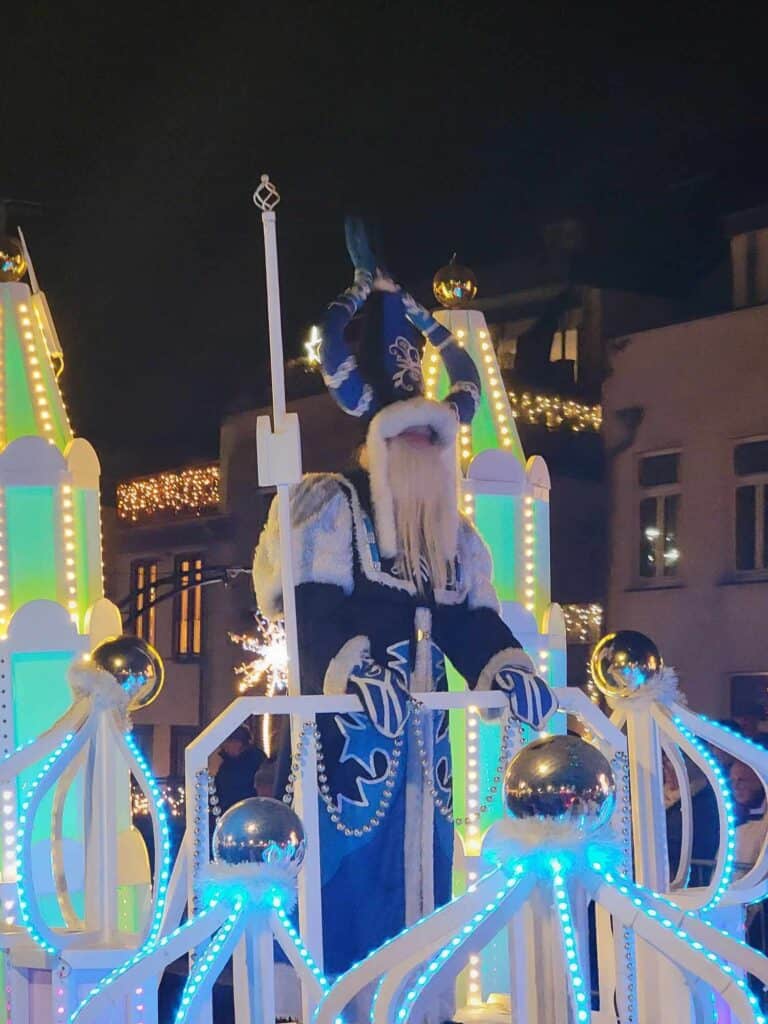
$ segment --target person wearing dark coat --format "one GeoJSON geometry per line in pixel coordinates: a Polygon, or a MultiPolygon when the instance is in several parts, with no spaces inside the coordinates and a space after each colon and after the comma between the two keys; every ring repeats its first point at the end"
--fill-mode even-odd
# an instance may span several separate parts
{"type": "Polygon", "coordinates": [[[248,727],[240,726],[224,742],[219,752],[221,764],[215,776],[215,788],[221,813],[242,800],[256,795],[254,778],[266,759],[264,752],[253,744],[248,727]]]}

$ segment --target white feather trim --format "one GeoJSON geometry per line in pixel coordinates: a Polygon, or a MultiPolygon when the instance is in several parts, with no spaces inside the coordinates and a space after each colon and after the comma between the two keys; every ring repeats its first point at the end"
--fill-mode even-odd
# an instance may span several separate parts
{"type": "Polygon", "coordinates": [[[113,708],[123,721],[127,721],[128,713],[129,695],[120,685],[112,674],[99,667],[95,662],[81,658],[72,663],[68,671],[68,682],[75,698],[88,697],[95,708],[113,708]]]}
{"type": "Polygon", "coordinates": [[[656,673],[642,686],[623,695],[611,696],[607,698],[609,705],[613,708],[620,708],[625,711],[629,709],[636,710],[648,710],[652,704],[660,704],[668,706],[674,703],[686,704],[687,700],[684,695],[680,693],[677,674],[672,667],[664,666],[660,671],[656,673]]]}
{"type": "Polygon", "coordinates": [[[368,638],[364,636],[356,636],[345,643],[329,664],[324,677],[323,692],[327,695],[346,694],[348,680],[353,668],[361,663],[364,657],[369,656],[370,652],[370,643],[368,638]]]}
{"type": "MultiPolygon", "coordinates": [[[[348,502],[338,478],[330,474],[308,474],[290,491],[294,576],[296,585],[306,582],[328,583],[340,586],[346,594],[351,594],[353,585],[352,517],[348,502]]],[[[258,607],[268,618],[276,618],[282,613],[282,587],[278,513],[276,500],[272,506],[255,551],[252,570],[254,590],[258,607]]]]}
{"type": "Polygon", "coordinates": [[[376,532],[380,553],[387,558],[394,558],[397,553],[397,548],[393,498],[388,479],[388,441],[408,429],[420,426],[429,426],[435,431],[446,465],[446,469],[456,474],[455,442],[458,431],[458,421],[455,411],[450,405],[421,397],[415,398],[394,402],[381,410],[372,418],[367,435],[367,450],[376,532]]]}
{"type": "Polygon", "coordinates": [[[231,864],[211,862],[206,869],[206,876],[200,887],[205,905],[213,899],[232,899],[245,892],[252,908],[259,907],[271,911],[274,907],[276,897],[280,901],[282,908],[289,914],[296,904],[296,877],[299,865],[288,863],[249,863],[231,864]]]}
{"type": "Polygon", "coordinates": [[[526,673],[535,674],[534,666],[531,659],[522,648],[505,648],[494,655],[482,670],[478,679],[476,689],[483,691],[490,690],[497,673],[505,668],[517,669],[526,673]]]}

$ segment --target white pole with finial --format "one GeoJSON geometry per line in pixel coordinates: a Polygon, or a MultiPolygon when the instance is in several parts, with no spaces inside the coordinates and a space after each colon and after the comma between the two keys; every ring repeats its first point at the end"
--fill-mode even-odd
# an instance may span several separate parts
{"type": "MultiPolygon", "coordinates": [[[[257,446],[258,478],[261,486],[275,485],[277,493],[283,608],[287,649],[287,687],[289,695],[298,696],[301,692],[290,508],[290,487],[300,481],[302,473],[299,423],[297,414],[287,412],[286,405],[275,209],[281,197],[267,175],[262,175],[260,184],[254,193],[254,203],[261,211],[264,236],[274,430],[267,416],[257,419],[257,446]]],[[[302,939],[317,964],[322,968],[322,918],[316,754],[313,743],[308,743],[305,750],[304,770],[295,782],[294,799],[295,809],[302,819],[307,843],[307,854],[299,879],[299,916],[302,939]]],[[[291,725],[291,742],[294,752],[299,744],[303,725],[294,715],[291,725]]],[[[304,1020],[310,1020],[314,1008],[310,991],[304,990],[302,994],[304,1020]]]]}

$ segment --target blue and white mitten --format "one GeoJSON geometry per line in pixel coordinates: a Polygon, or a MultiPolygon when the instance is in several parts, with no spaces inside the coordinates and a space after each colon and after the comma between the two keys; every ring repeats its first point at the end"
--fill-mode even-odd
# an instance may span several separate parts
{"type": "Polygon", "coordinates": [[[370,657],[370,646],[367,637],[358,636],[346,642],[327,668],[324,683],[324,694],[352,693],[358,696],[369,719],[380,734],[391,739],[396,737],[403,731],[409,715],[409,691],[402,673],[384,667],[370,657]]]}
{"type": "Polygon", "coordinates": [[[478,680],[477,689],[484,690],[501,690],[508,696],[511,712],[516,718],[537,730],[542,730],[558,706],[556,698],[547,683],[536,674],[533,663],[528,655],[521,648],[506,648],[495,655],[484,668],[478,680]]]}

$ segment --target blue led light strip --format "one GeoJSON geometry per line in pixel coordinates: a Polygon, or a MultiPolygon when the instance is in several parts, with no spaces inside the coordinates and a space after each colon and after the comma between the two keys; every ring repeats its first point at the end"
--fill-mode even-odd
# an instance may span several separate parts
{"type": "Polygon", "coordinates": [[[706,746],[682,721],[678,716],[671,719],[682,735],[706,763],[714,775],[719,789],[726,815],[725,855],[720,877],[708,901],[698,911],[702,914],[714,908],[721,901],[733,879],[735,863],[735,833],[736,825],[733,804],[729,785],[717,760],[709,751],[706,746]]]}
{"type": "MultiPolygon", "coordinates": [[[[768,1024],[765,1017],[760,1011],[758,1000],[749,990],[747,983],[741,978],[736,978],[736,972],[730,963],[713,952],[707,950],[704,944],[693,937],[683,927],[678,927],[672,919],[666,917],[650,904],[649,897],[673,911],[675,915],[697,922],[701,919],[691,912],[682,911],[680,907],[659,894],[655,893],[623,876],[615,876],[598,861],[593,861],[591,865],[592,869],[608,884],[645,916],[668,931],[694,951],[704,957],[731,978],[751,1005],[753,1024],[768,1024]]],[[[706,922],[700,922],[714,929],[723,938],[733,938],[706,922]]],[[[745,943],[731,939],[735,943],[744,947],[745,943]]]]}
{"type": "MultiPolygon", "coordinates": [[[[31,844],[31,829],[35,806],[45,793],[40,791],[42,783],[47,780],[52,767],[63,758],[68,764],[76,755],[90,736],[90,730],[86,728],[77,733],[67,733],[59,744],[43,763],[34,780],[21,807],[18,822],[19,828],[16,847],[17,859],[16,863],[18,903],[22,923],[35,943],[48,954],[55,955],[59,950],[38,931],[38,923],[30,912],[30,900],[37,906],[35,898],[30,888],[24,849],[29,838],[31,844]]],[[[52,937],[54,932],[46,927],[52,937]]]]}
{"type": "MultiPolygon", "coordinates": [[[[212,899],[207,907],[194,917],[186,921],[167,936],[163,937],[149,950],[139,951],[123,964],[114,970],[88,993],[69,1019],[69,1024],[74,1024],[105,988],[115,985],[119,982],[129,983],[130,979],[125,977],[133,968],[142,963],[142,979],[155,969],[145,965],[141,962],[166,953],[165,962],[173,961],[196,944],[196,939],[187,937],[186,933],[205,927],[206,921],[213,919],[206,934],[210,934],[222,925],[230,908],[221,905],[220,900],[212,899]]],[[[114,992],[112,999],[119,998],[120,993],[114,992]]],[[[162,973],[163,963],[158,967],[158,973],[162,973]]]]}
{"type": "MultiPolygon", "coordinates": [[[[373,950],[360,961],[353,964],[348,970],[338,977],[315,1009],[312,1020],[316,1021],[323,1007],[326,998],[335,994],[340,986],[355,972],[360,971],[363,967],[371,968],[373,959],[402,939],[412,931],[442,915],[448,915],[455,911],[456,905],[453,901],[438,907],[418,921],[405,927],[401,932],[387,940],[380,946],[373,950]]],[[[479,880],[466,889],[468,894],[474,893],[481,886],[485,884],[499,868],[493,868],[479,880]]],[[[377,972],[367,980],[372,981],[381,973],[377,972]]],[[[363,981],[361,988],[369,982],[363,981]]]]}
{"type": "Polygon", "coordinates": [[[555,907],[558,918],[562,949],[566,960],[566,974],[571,1004],[574,1010],[575,1020],[581,1024],[591,1019],[587,989],[581,967],[576,934],[573,924],[571,904],[566,884],[562,863],[556,858],[551,858],[550,865],[554,889],[555,907]]]}
{"type": "MultiPolygon", "coordinates": [[[[395,1013],[395,1020],[407,1024],[420,996],[473,937],[480,927],[487,922],[489,917],[496,912],[518,884],[525,869],[524,864],[517,864],[514,869],[514,875],[503,883],[493,898],[482,910],[475,913],[467,923],[462,926],[460,934],[456,935],[436,953],[430,963],[426,966],[406,993],[395,1013]]],[[[376,1003],[381,989],[380,985],[375,995],[371,1011],[371,1024],[374,1022],[376,1003]]]]}
{"type": "Polygon", "coordinates": [[[290,938],[293,942],[299,955],[307,967],[315,977],[324,993],[330,989],[330,984],[319,967],[312,958],[301,940],[298,932],[293,926],[286,912],[283,908],[279,900],[275,900],[275,912],[290,938]]]}
{"type": "Polygon", "coordinates": [[[155,835],[155,850],[161,854],[160,858],[156,858],[156,873],[153,896],[153,911],[146,938],[139,951],[143,952],[157,941],[162,925],[170,876],[171,851],[170,832],[164,799],[153,774],[130,732],[126,732],[123,737],[135,763],[132,767],[135,773],[138,766],[140,776],[138,780],[150,793],[150,806],[154,808],[158,820],[154,823],[155,829],[159,828],[159,836],[155,835]]]}
{"type": "Polygon", "coordinates": [[[238,897],[223,924],[197,956],[182,993],[180,1004],[175,1019],[175,1024],[185,1024],[197,1010],[200,1000],[209,992],[221,970],[228,960],[242,933],[244,923],[248,915],[244,911],[245,901],[238,897]]]}

